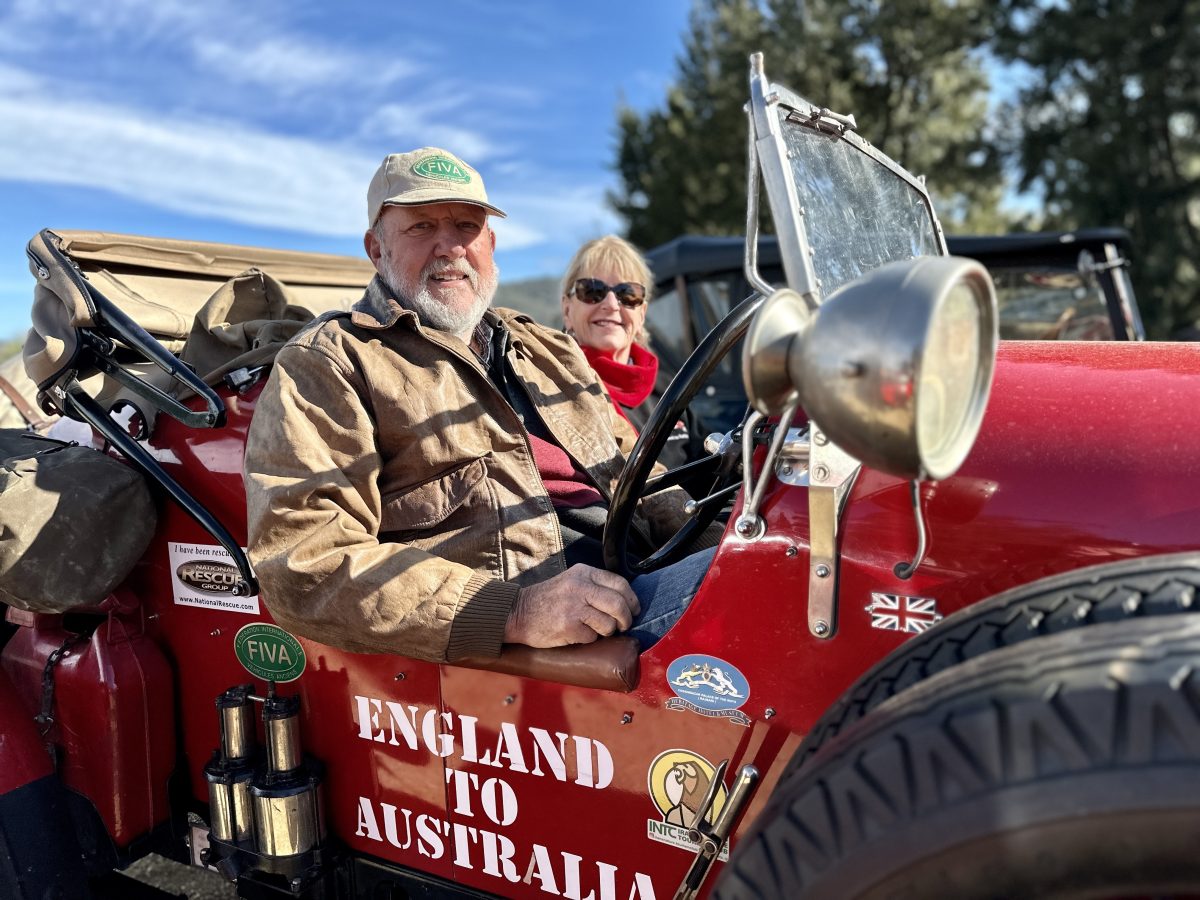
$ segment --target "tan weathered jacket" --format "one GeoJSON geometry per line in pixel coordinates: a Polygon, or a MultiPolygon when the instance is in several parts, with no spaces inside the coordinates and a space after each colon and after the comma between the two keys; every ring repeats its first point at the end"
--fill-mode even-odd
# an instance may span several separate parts
{"type": "MultiPolygon", "coordinates": [[[[281,627],[324,643],[358,651],[383,651],[432,660],[498,654],[507,617],[521,587],[564,572],[563,541],[557,518],[538,472],[526,432],[467,345],[453,336],[421,327],[376,278],[350,315],[319,320],[280,350],[249,430],[245,462],[250,557],[261,583],[263,601],[281,627]]],[[[495,312],[511,332],[510,362],[553,435],[608,499],[635,435],[630,425],[618,416],[575,341],[509,309],[495,312]]],[[[663,528],[678,524],[680,503],[657,504],[663,528]]]]}

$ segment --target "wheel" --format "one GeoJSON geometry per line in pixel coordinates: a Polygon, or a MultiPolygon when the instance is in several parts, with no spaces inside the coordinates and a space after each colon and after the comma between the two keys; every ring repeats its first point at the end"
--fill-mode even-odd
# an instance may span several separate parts
{"type": "Polygon", "coordinates": [[[860,677],[821,717],[807,735],[789,765],[789,772],[803,763],[830,738],[892,696],[937,673],[994,650],[1032,639],[1096,624],[1199,611],[1196,600],[1200,590],[1200,552],[1185,553],[1123,560],[1075,570],[1023,585],[955,613],[931,629],[911,639],[860,677]]]}
{"type": "Polygon", "coordinates": [[[725,456],[717,455],[684,465],[652,480],[648,478],[677,420],[719,363],[742,337],[763,301],[761,295],[754,295],[738,305],[701,341],[674,378],[643,428],[615,486],[603,534],[603,554],[606,568],[630,578],[665,566],[687,555],[690,543],[719,515],[721,504],[711,503],[702,505],[683,527],[660,548],[642,560],[630,560],[627,551],[629,532],[637,505],[642,498],[706,474],[714,476],[714,492],[736,479],[736,454],[728,458],[732,464],[722,466],[725,456]]]}
{"type": "Polygon", "coordinates": [[[1191,896],[1200,889],[1200,674],[1200,614],[1100,624],[1022,643],[988,653],[933,676],[881,704],[820,747],[804,766],[786,776],[749,832],[737,844],[713,891],[716,898],[973,898],[1091,898],[1191,896]]]}

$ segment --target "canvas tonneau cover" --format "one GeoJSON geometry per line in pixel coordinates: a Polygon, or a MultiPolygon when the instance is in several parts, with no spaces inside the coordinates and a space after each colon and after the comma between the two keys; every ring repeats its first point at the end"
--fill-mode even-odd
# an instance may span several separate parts
{"type": "Polygon", "coordinates": [[[316,314],[337,309],[346,309],[356,301],[376,271],[366,258],[94,231],[56,230],[61,248],[77,262],[92,284],[150,333],[163,340],[183,340],[191,330],[196,312],[223,283],[249,269],[258,268],[286,285],[291,302],[316,314]]]}

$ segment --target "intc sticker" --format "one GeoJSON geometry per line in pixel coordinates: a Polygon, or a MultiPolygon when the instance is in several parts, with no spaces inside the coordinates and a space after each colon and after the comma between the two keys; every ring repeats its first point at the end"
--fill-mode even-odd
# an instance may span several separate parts
{"type": "Polygon", "coordinates": [[[674,710],[685,710],[709,717],[727,718],[740,725],[749,726],[751,719],[738,709],[747,701],[750,691],[748,682],[739,670],[727,662],[718,658],[699,654],[691,654],[677,659],[667,668],[667,681],[676,697],[667,701],[666,708],[674,710]]]}
{"type": "MultiPolygon", "coordinates": [[[[652,840],[680,848],[694,853],[698,845],[689,836],[689,829],[697,822],[700,808],[715,775],[715,767],[704,757],[686,749],[672,749],[658,755],[649,768],[647,778],[649,795],[659,813],[659,818],[647,819],[647,837],[652,840]]],[[[705,818],[709,825],[713,823],[726,802],[728,792],[722,783],[717,788],[713,803],[705,818]]],[[[723,861],[728,858],[728,845],[724,845],[719,859],[723,861]]]]}
{"type": "Polygon", "coordinates": [[[235,635],[234,646],[237,659],[250,674],[263,680],[278,682],[290,682],[300,677],[306,667],[306,657],[304,649],[296,638],[278,626],[268,623],[258,622],[243,626],[235,635]]]}
{"type": "Polygon", "coordinates": [[[175,604],[258,615],[260,610],[258,596],[249,594],[249,588],[228,552],[220,546],[168,542],[169,560],[175,604]]]}

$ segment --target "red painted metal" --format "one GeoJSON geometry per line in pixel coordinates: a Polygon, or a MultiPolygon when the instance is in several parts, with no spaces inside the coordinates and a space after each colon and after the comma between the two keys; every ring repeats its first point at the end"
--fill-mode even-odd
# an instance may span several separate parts
{"type": "Polygon", "coordinates": [[[53,725],[45,736],[59,748],[59,773],[64,784],[91,800],[116,845],[121,848],[168,819],[167,781],[175,762],[174,724],[170,712],[174,703],[172,670],[158,645],[143,633],[140,610],[131,614],[109,613],[90,636],[78,641],[59,615],[36,615],[12,637],[3,652],[3,666],[32,716],[41,710],[43,672],[49,655],[71,640],[71,647],[54,668],[53,725]]]}
{"type": "Polygon", "coordinates": [[[5,672],[0,667],[0,794],[7,793],[53,773],[50,757],[34,725],[33,719],[23,699],[5,672]]]}
{"type": "MultiPolygon", "coordinates": [[[[955,478],[922,487],[929,538],[928,556],[910,582],[895,577],[894,564],[911,559],[917,539],[906,483],[875,472],[863,471],[850,493],[841,524],[837,631],[829,640],[807,632],[808,532],[807,491],[774,483],[764,505],[768,534],[749,544],[728,534],[699,593],[679,625],[643,657],[640,685],[630,695],[585,689],[383,655],[351,654],[304,639],[308,667],[296,683],[279,688],[304,697],[304,747],[326,764],[326,808],[331,830],[349,849],[504,896],[669,897],[692,859],[692,852],[650,838],[665,818],[652,799],[648,776],[658,754],[677,748],[736,768],[753,762],[765,775],[741,829],[760,811],[793,751],[820,714],[869,666],[902,644],[910,634],[873,628],[866,608],[874,591],[934,599],[943,614],[1045,575],[1111,559],[1194,548],[1200,541],[1200,459],[1193,449],[1190,419],[1200,397],[1200,346],[1038,343],[1002,345],[990,407],[974,451],[955,478]],[[673,660],[701,653],[734,665],[748,680],[747,725],[667,707],[674,695],[665,673],[673,660]]],[[[178,682],[176,713],[194,797],[208,799],[201,770],[219,740],[213,698],[230,685],[252,680],[233,655],[237,629],[270,616],[180,605],[174,598],[166,543],[213,544],[211,538],[174,506],[166,505],[148,558],[127,583],[151,618],[153,636],[169,654],[178,682]]],[[[162,417],[151,446],[163,465],[243,540],[242,446],[258,389],[228,399],[228,425],[219,431],[192,431],[162,417]]],[[[58,633],[48,622],[23,639],[43,657],[58,633]]],[[[103,716],[92,717],[86,741],[111,730],[103,716]]],[[[96,708],[106,687],[79,689],[96,708]]],[[[173,705],[165,700],[156,708],[166,723],[173,705]]]]}

